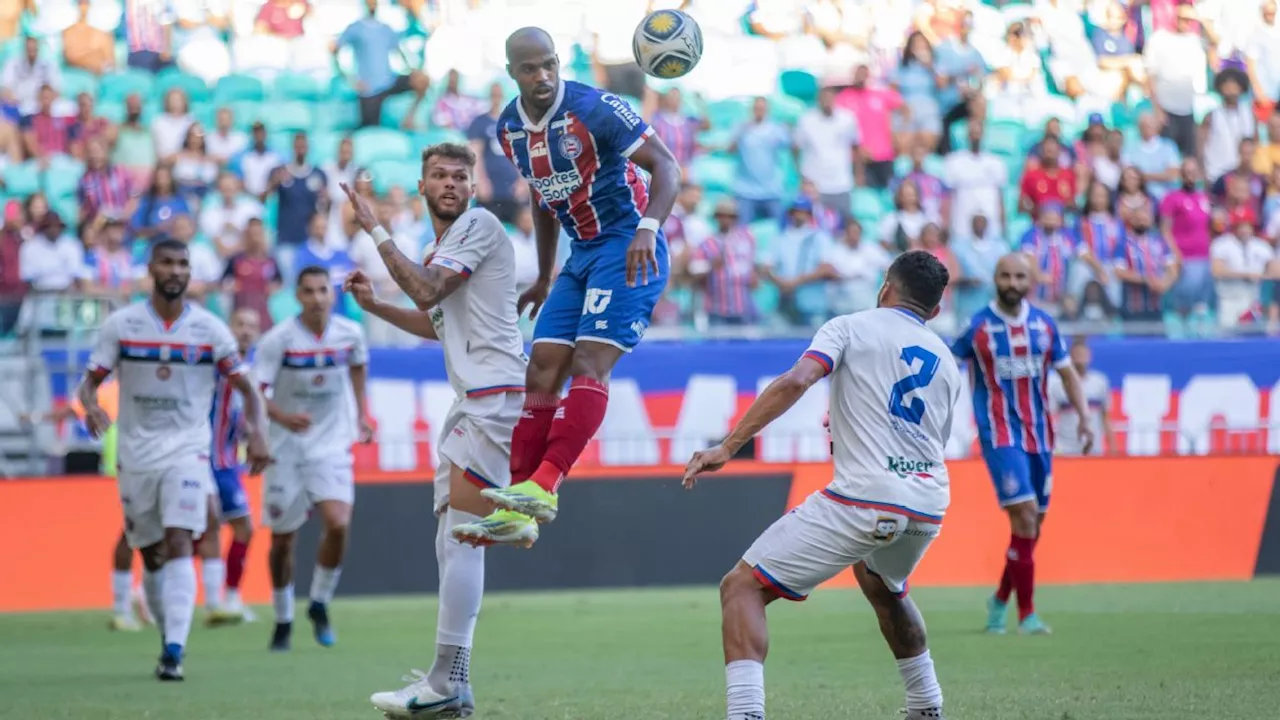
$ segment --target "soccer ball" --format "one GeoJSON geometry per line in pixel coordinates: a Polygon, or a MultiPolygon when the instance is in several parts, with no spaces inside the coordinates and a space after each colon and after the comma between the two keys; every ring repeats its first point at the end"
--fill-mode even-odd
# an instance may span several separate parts
{"type": "Polygon", "coordinates": [[[693,18],[679,10],[669,9],[650,13],[637,27],[633,40],[633,54],[638,65],[649,75],[663,79],[679,78],[689,73],[700,60],[703,50],[703,42],[700,28],[693,18]]]}

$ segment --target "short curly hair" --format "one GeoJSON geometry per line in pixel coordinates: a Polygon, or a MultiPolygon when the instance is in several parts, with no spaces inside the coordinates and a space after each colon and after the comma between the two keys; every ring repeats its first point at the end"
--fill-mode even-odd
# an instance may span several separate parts
{"type": "Polygon", "coordinates": [[[432,145],[422,151],[422,164],[424,169],[432,157],[439,157],[463,162],[469,168],[474,168],[477,161],[475,153],[466,145],[459,143],[445,142],[432,145]]]}

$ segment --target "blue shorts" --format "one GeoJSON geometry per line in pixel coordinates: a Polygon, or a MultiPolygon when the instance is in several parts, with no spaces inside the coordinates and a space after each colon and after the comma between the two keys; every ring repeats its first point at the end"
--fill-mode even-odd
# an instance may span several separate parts
{"type": "Polygon", "coordinates": [[[250,515],[250,509],[246,495],[244,491],[239,467],[228,469],[214,469],[213,473],[219,496],[221,516],[223,522],[250,515]]]}
{"type": "Polygon", "coordinates": [[[651,267],[647,286],[638,283],[634,289],[626,285],[626,252],[633,236],[629,231],[625,236],[606,237],[587,243],[575,243],[537,319],[533,341],[572,345],[584,340],[603,342],[628,352],[639,343],[649,325],[651,314],[667,283],[670,270],[667,242],[662,231],[657,234],[656,257],[660,275],[655,278],[651,267]]]}
{"type": "Polygon", "coordinates": [[[983,444],[982,453],[995,487],[1001,507],[1034,500],[1042,513],[1048,509],[1052,487],[1052,452],[1035,453],[1012,447],[993,448],[983,444]]]}

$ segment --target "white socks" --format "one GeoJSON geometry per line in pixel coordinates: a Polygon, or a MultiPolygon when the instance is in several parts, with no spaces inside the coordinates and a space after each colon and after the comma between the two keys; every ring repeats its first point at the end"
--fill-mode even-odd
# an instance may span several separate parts
{"type": "Polygon", "coordinates": [[[765,711],[764,667],[762,663],[751,660],[739,660],[728,663],[725,668],[727,695],[727,720],[765,720],[765,711]]]}
{"type": "Polygon", "coordinates": [[[144,568],[142,582],[146,604],[156,624],[163,629],[165,625],[165,609],[162,594],[164,575],[164,566],[152,573],[144,568]]]}
{"type": "Polygon", "coordinates": [[[942,708],[943,696],[935,673],[934,664],[927,649],[923,654],[912,658],[898,660],[897,664],[906,689],[906,707],[910,710],[942,708]]]}
{"type": "Polygon", "coordinates": [[[470,650],[484,590],[484,548],[475,548],[458,542],[451,537],[451,531],[454,526],[480,520],[477,516],[450,508],[439,517],[436,543],[437,559],[440,572],[439,607],[437,625],[437,654],[427,678],[434,689],[444,692],[457,685],[469,683],[470,650]]]}
{"type": "Polygon", "coordinates": [[[243,608],[243,603],[239,589],[235,588],[227,588],[225,592],[225,603],[230,608],[243,608]]]}
{"type": "Polygon", "coordinates": [[[277,623],[291,623],[294,618],[294,609],[295,605],[294,592],[294,585],[292,583],[281,589],[274,589],[272,595],[272,599],[275,616],[277,623]]]}
{"type": "Polygon", "coordinates": [[[333,568],[325,568],[317,564],[314,569],[310,592],[310,601],[326,605],[332,602],[341,574],[341,567],[333,568]]]}
{"type": "Polygon", "coordinates": [[[207,610],[214,610],[221,607],[221,596],[226,574],[224,561],[220,558],[202,559],[202,576],[204,595],[204,605],[207,610]]]}
{"type": "Polygon", "coordinates": [[[132,580],[132,572],[128,570],[113,570],[111,580],[113,613],[116,617],[132,619],[134,614],[132,608],[131,596],[132,580]]]}
{"type": "Polygon", "coordinates": [[[176,644],[185,647],[191,627],[194,611],[197,588],[195,568],[193,558],[189,557],[167,559],[162,571],[163,579],[162,596],[164,637],[166,644],[176,644]]]}

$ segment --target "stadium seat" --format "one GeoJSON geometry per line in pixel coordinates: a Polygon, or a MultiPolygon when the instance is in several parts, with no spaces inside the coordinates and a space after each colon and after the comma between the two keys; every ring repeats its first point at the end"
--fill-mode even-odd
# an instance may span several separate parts
{"type": "Polygon", "coordinates": [[[125,69],[118,73],[109,74],[103,77],[99,86],[99,99],[103,101],[122,101],[132,94],[137,94],[144,99],[154,97],[154,86],[155,80],[153,75],[143,71],[132,69],[125,69]]]}
{"type": "Polygon", "coordinates": [[[68,156],[58,155],[51,157],[43,174],[43,190],[50,200],[75,196],[79,184],[79,180],[84,172],[84,164],[68,156]]]}
{"type": "Polygon", "coordinates": [[[392,129],[371,127],[358,130],[353,135],[355,163],[360,166],[367,167],[380,160],[405,160],[413,155],[413,143],[405,134],[392,129]]]}
{"type": "Polygon", "coordinates": [[[313,109],[313,122],[315,128],[338,131],[345,131],[355,129],[360,122],[359,109],[355,102],[332,101],[330,102],[316,105],[313,109]]]}
{"type": "Polygon", "coordinates": [[[772,219],[762,219],[751,223],[748,227],[755,239],[757,244],[756,251],[757,259],[767,255],[773,251],[773,245],[781,229],[779,223],[772,219]]]}
{"type": "Polygon", "coordinates": [[[466,144],[467,140],[465,134],[457,130],[441,128],[437,128],[421,132],[416,132],[411,134],[413,153],[415,157],[428,147],[440,143],[449,142],[466,144]]]}
{"type": "Polygon", "coordinates": [[[984,129],[984,149],[988,152],[1003,155],[1020,155],[1026,152],[1024,124],[1015,121],[1005,120],[989,122],[984,129]]]}
{"type": "MultiPolygon", "coordinates": [[[[241,130],[248,131],[255,122],[261,120],[265,123],[268,118],[264,117],[261,103],[254,100],[240,100],[223,104],[215,103],[215,105],[228,107],[233,115],[233,124],[241,130]]],[[[268,125],[268,130],[272,129],[268,125]]]]}
{"type": "Polygon", "coordinates": [[[709,103],[706,109],[707,117],[712,127],[718,129],[735,127],[748,119],[750,115],[750,106],[751,100],[747,98],[731,98],[709,103]]]}
{"type": "Polygon", "coordinates": [[[779,95],[770,99],[772,119],[791,125],[796,124],[808,107],[803,101],[786,95],[779,95]]]}
{"type": "Polygon", "coordinates": [[[64,221],[70,225],[74,225],[79,222],[80,210],[80,203],[75,195],[51,199],[50,206],[64,221]]]}
{"type": "Polygon", "coordinates": [[[73,99],[86,92],[91,96],[97,97],[99,82],[96,76],[86,71],[75,68],[66,68],[62,72],[61,96],[73,99]]]}
{"type": "Polygon", "coordinates": [[[338,134],[329,131],[317,129],[309,133],[310,161],[318,166],[335,160],[340,137],[338,134]]]}
{"type": "MultiPolygon", "coordinates": [[[[380,122],[382,127],[397,129],[400,128],[405,116],[416,100],[412,93],[404,93],[387,98],[383,103],[381,111],[380,122]]],[[[415,114],[414,121],[414,128],[423,128],[429,125],[430,108],[434,104],[425,99],[420,104],[415,114]]]]}
{"type": "Polygon", "coordinates": [[[691,168],[692,180],[702,185],[708,194],[719,192],[731,192],[736,177],[737,165],[735,161],[721,156],[708,155],[694,158],[691,168]]]}
{"type": "Polygon", "coordinates": [[[799,70],[788,70],[781,73],[779,83],[782,92],[807,104],[812,104],[816,102],[819,88],[818,80],[813,74],[799,70]]]}
{"type": "Polygon", "coordinates": [[[115,100],[101,100],[96,104],[95,111],[97,115],[106,119],[117,125],[124,121],[126,114],[126,108],[123,101],[115,100]]]}
{"type": "Polygon", "coordinates": [[[270,123],[273,131],[308,131],[313,126],[311,109],[306,103],[295,101],[287,101],[283,102],[272,102],[266,105],[263,114],[270,123]]]}
{"type": "Polygon", "coordinates": [[[162,98],[170,89],[177,88],[183,90],[191,103],[205,102],[210,99],[211,93],[205,81],[198,77],[176,70],[167,70],[157,75],[154,92],[162,98]]]}
{"type": "Polygon", "coordinates": [[[416,190],[418,182],[421,176],[420,164],[413,159],[407,160],[381,160],[372,164],[368,169],[372,176],[375,192],[381,195],[385,195],[394,187],[400,187],[412,195],[416,190]]]}
{"type": "Polygon", "coordinates": [[[870,218],[877,219],[888,211],[883,200],[880,192],[869,188],[855,188],[852,195],[852,206],[850,210],[855,217],[865,224],[864,218],[870,218]]]}
{"type": "Polygon", "coordinates": [[[318,80],[308,75],[295,73],[283,73],[275,79],[272,89],[272,98],[276,100],[313,102],[317,102],[326,98],[325,86],[318,80]]]}
{"type": "Polygon", "coordinates": [[[39,168],[35,161],[29,161],[24,163],[7,165],[0,174],[3,179],[6,192],[10,195],[20,197],[25,197],[40,191],[41,185],[39,168]]]}
{"type": "Polygon", "coordinates": [[[240,101],[262,101],[266,99],[265,86],[261,80],[253,76],[233,74],[220,79],[215,87],[213,96],[215,104],[221,106],[240,101]]]}

